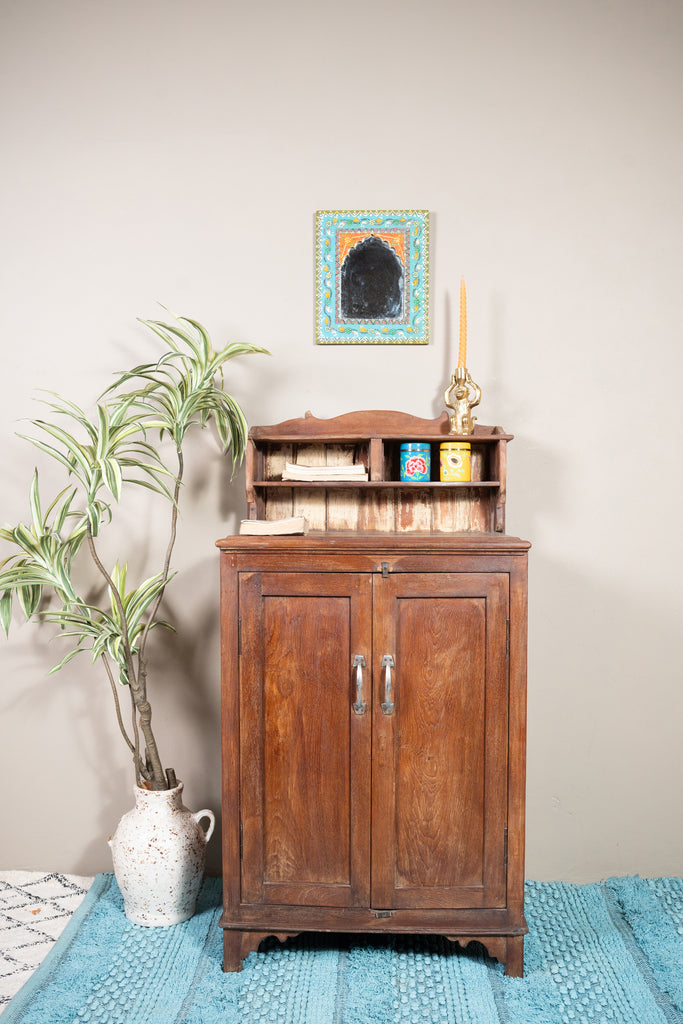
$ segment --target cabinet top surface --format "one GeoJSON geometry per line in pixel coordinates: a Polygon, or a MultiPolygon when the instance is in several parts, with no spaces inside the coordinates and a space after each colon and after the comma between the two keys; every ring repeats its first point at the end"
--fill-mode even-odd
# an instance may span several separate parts
{"type": "MultiPolygon", "coordinates": [[[[449,433],[449,415],[445,412],[435,419],[425,419],[401,412],[389,410],[362,410],[327,419],[320,419],[307,412],[304,417],[292,419],[268,426],[253,426],[248,434],[252,440],[293,440],[300,439],[337,440],[380,437],[398,439],[416,437],[451,439],[461,436],[449,433]]],[[[462,435],[465,440],[488,441],[512,440],[512,436],[504,432],[502,427],[476,424],[472,435],[462,435]]]]}
{"type": "Polygon", "coordinates": [[[532,545],[529,541],[503,534],[473,533],[451,533],[429,532],[400,534],[380,532],[328,532],[320,531],[302,535],[238,535],[225,537],[216,541],[216,546],[224,551],[257,550],[299,553],[337,552],[342,553],[371,553],[378,554],[388,551],[404,554],[432,554],[441,552],[445,554],[525,554],[532,545]]]}

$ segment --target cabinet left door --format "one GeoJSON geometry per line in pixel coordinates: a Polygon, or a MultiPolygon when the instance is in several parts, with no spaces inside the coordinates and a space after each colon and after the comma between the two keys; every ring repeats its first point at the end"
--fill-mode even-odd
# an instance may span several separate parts
{"type": "Polygon", "coordinates": [[[241,621],[240,690],[241,904],[340,907],[369,906],[371,807],[370,795],[371,753],[370,665],[371,653],[371,577],[366,574],[313,572],[244,572],[239,576],[239,613],[241,621]]]}

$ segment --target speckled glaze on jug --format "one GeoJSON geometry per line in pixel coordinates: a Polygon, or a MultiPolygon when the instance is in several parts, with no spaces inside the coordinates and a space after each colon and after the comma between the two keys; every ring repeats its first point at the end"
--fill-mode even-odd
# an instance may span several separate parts
{"type": "Polygon", "coordinates": [[[213,832],[215,824],[214,814],[206,809],[192,814],[182,803],[183,784],[179,782],[175,788],[163,791],[150,791],[135,787],[135,807],[122,817],[113,836],[108,841],[112,854],[115,876],[123,896],[126,916],[133,923],[149,927],[174,925],[193,917],[204,870],[206,845],[213,832]],[[202,818],[210,820],[206,831],[199,823],[202,818]]]}

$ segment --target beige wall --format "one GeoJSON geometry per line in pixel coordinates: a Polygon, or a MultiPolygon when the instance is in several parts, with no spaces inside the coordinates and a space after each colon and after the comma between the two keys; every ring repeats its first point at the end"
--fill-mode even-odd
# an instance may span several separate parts
{"type": "MultiPolygon", "coordinates": [[[[112,3],[31,1],[4,6],[0,26],[3,294],[0,317],[4,363],[0,381],[1,521],[27,515],[27,488],[36,452],[13,435],[21,417],[36,415],[34,388],[52,388],[86,404],[108,383],[111,372],[159,351],[134,318],[158,315],[157,301],[206,323],[217,342],[241,339],[270,347],[273,359],[249,358],[229,370],[227,387],[241,399],[251,423],[270,423],[311,410],[321,416],[377,406],[436,416],[453,364],[459,277],[468,285],[471,369],[484,390],[479,418],[516,434],[510,450],[509,531],[532,539],[529,679],[528,876],[591,880],[611,874],[682,873],[680,624],[681,618],[681,248],[683,143],[680,128],[683,10],[678,0],[528,0],[239,3],[229,0],[122,0],[112,3]],[[313,340],[313,219],[316,208],[429,208],[432,212],[432,340],[429,347],[316,347],[313,340]]],[[[132,801],[128,758],[115,730],[107,684],[85,659],[48,680],[46,672],[61,656],[45,630],[17,622],[9,641],[0,638],[2,804],[0,866],[88,872],[111,869],[105,838],[132,801]]],[[[177,618],[180,634],[155,660],[156,721],[166,763],[174,764],[193,808],[219,805],[217,561],[213,540],[232,531],[242,508],[242,475],[230,490],[213,435],[194,438],[169,614],[177,618]]],[[[163,526],[150,501],[124,512],[120,554],[155,572],[163,526]]]]}

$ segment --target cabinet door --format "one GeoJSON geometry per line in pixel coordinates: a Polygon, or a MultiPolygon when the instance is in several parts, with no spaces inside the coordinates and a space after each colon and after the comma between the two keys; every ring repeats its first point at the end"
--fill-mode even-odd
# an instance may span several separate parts
{"type": "Polygon", "coordinates": [[[370,703],[371,611],[371,576],[343,573],[241,573],[239,591],[242,645],[240,661],[240,739],[242,851],[241,902],[338,907],[369,906],[371,707],[370,703]],[[354,711],[359,669],[352,666],[357,655],[365,660],[366,714],[354,711]]]}
{"type": "Polygon", "coordinates": [[[508,575],[495,573],[445,574],[398,574],[374,580],[374,665],[376,694],[374,699],[372,905],[377,908],[444,908],[503,907],[506,901],[505,850],[507,791],[508,656],[506,639],[509,597],[508,575]],[[393,709],[380,707],[385,700],[389,671],[393,709]],[[394,667],[381,666],[387,655],[393,659],[394,667]]]}

